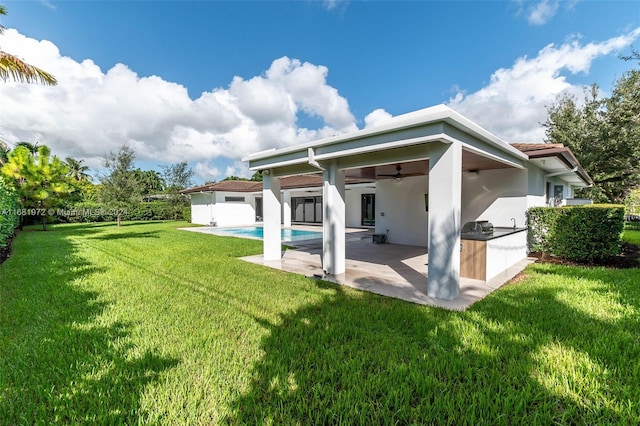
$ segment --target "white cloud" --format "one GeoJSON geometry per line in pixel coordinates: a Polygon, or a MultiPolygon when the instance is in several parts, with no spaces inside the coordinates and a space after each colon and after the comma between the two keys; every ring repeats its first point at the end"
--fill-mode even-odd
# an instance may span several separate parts
{"type": "Polygon", "coordinates": [[[553,104],[559,95],[568,93],[581,97],[583,88],[567,81],[567,74],[586,73],[597,58],[620,50],[628,46],[640,36],[640,27],[630,33],[601,42],[594,42],[582,45],[576,40],[557,46],[551,44],[544,47],[534,58],[522,57],[517,59],[511,68],[502,68],[493,73],[489,84],[476,92],[469,94],[459,91],[449,100],[448,105],[509,142],[542,142],[545,130],[539,124],[546,120],[546,106],[553,104]]]}
{"type": "Polygon", "coordinates": [[[231,165],[227,166],[225,170],[225,176],[236,176],[242,178],[249,178],[255,173],[250,171],[247,163],[240,161],[236,161],[231,165]]]}
{"type": "Polygon", "coordinates": [[[348,0],[322,0],[322,5],[326,10],[331,11],[335,10],[340,7],[344,9],[345,8],[346,8],[349,2],[348,0]]]}
{"type": "Polygon", "coordinates": [[[537,2],[531,2],[527,15],[527,19],[530,24],[535,25],[543,25],[547,23],[557,13],[559,6],[559,0],[544,0],[537,2]]]}
{"type": "Polygon", "coordinates": [[[376,109],[370,113],[364,118],[365,124],[365,128],[372,127],[382,123],[388,120],[393,117],[392,115],[383,109],[376,109]]]}
{"type": "Polygon", "coordinates": [[[518,5],[518,9],[517,14],[521,16],[524,15],[529,24],[539,26],[547,23],[557,14],[561,7],[566,12],[573,10],[578,2],[582,0],[514,0],[518,5]]]}
{"type": "MultiPolygon", "coordinates": [[[[262,75],[247,79],[235,77],[226,88],[217,88],[192,101],[185,86],[164,80],[157,76],[140,76],[123,64],[117,64],[104,73],[90,58],[81,62],[61,55],[59,50],[52,42],[35,40],[9,28],[0,39],[3,50],[17,54],[28,62],[47,70],[57,77],[59,84],[53,87],[5,82],[0,85],[0,138],[12,143],[23,140],[49,145],[57,155],[85,159],[90,166],[98,166],[105,153],[127,144],[135,149],[139,159],[169,162],[190,161],[196,165],[198,176],[219,179],[220,171],[210,162],[222,157],[237,161],[246,154],[274,147],[281,147],[356,129],[355,120],[347,101],[326,80],[328,72],[326,67],[284,57],[275,60],[262,75]],[[321,129],[308,129],[296,125],[300,113],[318,117],[326,124],[321,129]]],[[[236,174],[245,174],[249,171],[237,168],[236,174]]]]}
{"type": "Polygon", "coordinates": [[[220,176],[220,172],[217,167],[206,162],[197,162],[193,168],[194,174],[202,180],[206,182],[210,181],[214,181],[218,180],[220,176]]]}

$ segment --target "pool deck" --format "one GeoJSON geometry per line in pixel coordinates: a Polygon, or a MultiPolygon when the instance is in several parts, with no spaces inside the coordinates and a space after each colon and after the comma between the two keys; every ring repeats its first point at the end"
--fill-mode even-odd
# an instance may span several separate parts
{"type": "MultiPolygon", "coordinates": [[[[373,230],[368,229],[349,228],[346,237],[346,272],[337,276],[325,275],[322,269],[322,239],[317,239],[284,243],[295,248],[283,251],[281,261],[264,261],[263,254],[240,258],[248,262],[328,281],[353,288],[403,300],[414,303],[462,311],[508,282],[521,272],[527,266],[536,260],[531,258],[524,259],[488,282],[464,278],[460,278],[460,295],[453,301],[441,300],[427,296],[427,247],[410,246],[395,244],[373,244],[372,239],[373,230]]],[[[316,226],[304,226],[294,225],[294,229],[318,231],[323,228],[316,226]]],[[[196,232],[203,228],[182,228],[196,232]]]]}

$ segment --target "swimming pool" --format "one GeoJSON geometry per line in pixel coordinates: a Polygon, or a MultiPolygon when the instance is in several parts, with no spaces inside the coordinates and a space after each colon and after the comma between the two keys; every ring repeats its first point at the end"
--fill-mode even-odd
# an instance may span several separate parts
{"type": "MultiPolygon", "coordinates": [[[[252,238],[263,239],[263,227],[240,227],[238,228],[212,228],[211,232],[215,234],[226,235],[244,238],[252,238]]],[[[281,233],[282,241],[289,242],[316,239],[321,239],[323,236],[322,232],[291,229],[281,229],[281,233]]]]}

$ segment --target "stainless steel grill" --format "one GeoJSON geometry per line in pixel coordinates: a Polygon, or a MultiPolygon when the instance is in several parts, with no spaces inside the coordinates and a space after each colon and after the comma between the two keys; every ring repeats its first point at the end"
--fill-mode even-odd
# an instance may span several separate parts
{"type": "Polygon", "coordinates": [[[468,222],[462,227],[461,234],[476,235],[493,235],[494,227],[492,223],[488,221],[472,221],[468,222]]]}

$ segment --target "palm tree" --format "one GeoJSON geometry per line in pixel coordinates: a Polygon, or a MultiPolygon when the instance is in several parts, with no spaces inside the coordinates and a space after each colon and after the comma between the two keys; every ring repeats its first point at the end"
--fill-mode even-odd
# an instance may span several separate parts
{"type": "Polygon", "coordinates": [[[8,146],[4,142],[0,140],[0,167],[4,165],[8,160],[8,156],[9,150],[8,146]]]}
{"type": "Polygon", "coordinates": [[[76,181],[83,181],[90,180],[90,174],[86,173],[89,169],[89,167],[82,164],[85,160],[77,160],[71,157],[67,157],[64,162],[68,169],[69,169],[68,176],[72,179],[76,181]]]}
{"type": "Polygon", "coordinates": [[[39,147],[38,142],[32,143],[25,141],[20,141],[22,142],[18,142],[15,146],[15,148],[21,147],[25,147],[32,155],[37,156],[39,147]]]}
{"type": "MultiPolygon", "coordinates": [[[[0,50],[0,78],[5,81],[9,79],[16,81],[30,83],[40,83],[53,86],[57,84],[57,80],[54,76],[39,68],[29,64],[17,57],[0,50]]],[[[7,10],[5,6],[0,5],[0,15],[7,15],[7,10]]],[[[0,34],[4,33],[4,27],[0,24],[0,34]]]]}

